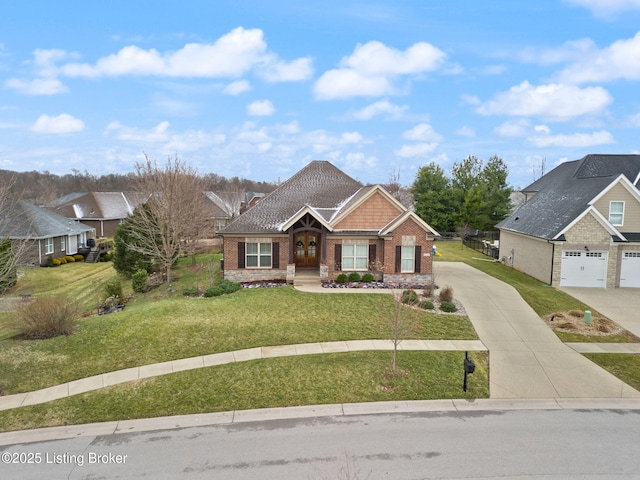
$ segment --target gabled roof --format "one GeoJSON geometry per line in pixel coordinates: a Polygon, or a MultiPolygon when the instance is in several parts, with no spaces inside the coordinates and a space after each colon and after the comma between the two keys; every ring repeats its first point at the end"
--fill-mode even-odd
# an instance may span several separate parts
{"type": "Polygon", "coordinates": [[[435,236],[440,236],[440,234],[436,231],[416,214],[412,211],[408,210],[399,216],[379,231],[379,235],[384,236],[389,235],[400,225],[410,218],[414,221],[426,231],[430,233],[435,236]]]}
{"type": "Polygon", "coordinates": [[[52,208],[53,211],[68,218],[74,218],[80,220],[118,220],[123,219],[132,214],[134,209],[146,200],[145,194],[136,192],[89,192],[85,193],[73,193],[65,196],[57,200],[52,208]]]}
{"type": "Polygon", "coordinates": [[[240,214],[240,208],[242,200],[242,194],[239,192],[221,192],[205,191],[204,193],[207,199],[211,202],[213,209],[213,218],[224,218],[226,219],[231,218],[240,214]]]}
{"type": "Polygon", "coordinates": [[[622,175],[631,182],[636,181],[640,172],[640,155],[588,155],[581,159],[563,163],[524,189],[525,192],[537,192],[533,198],[515,210],[513,214],[498,224],[498,228],[508,230],[549,240],[554,239],[589,208],[595,198],[622,175]]]}
{"type": "Polygon", "coordinates": [[[350,177],[327,161],[312,161],[273,191],[267,195],[258,203],[227,226],[221,234],[282,233],[282,227],[305,206],[310,207],[327,221],[357,193],[363,187],[360,183],[350,177]]]}
{"type": "Polygon", "coordinates": [[[0,237],[4,238],[8,237],[12,239],[40,239],[70,235],[75,235],[94,230],[93,228],[22,200],[8,200],[3,203],[0,215],[0,237]]]}

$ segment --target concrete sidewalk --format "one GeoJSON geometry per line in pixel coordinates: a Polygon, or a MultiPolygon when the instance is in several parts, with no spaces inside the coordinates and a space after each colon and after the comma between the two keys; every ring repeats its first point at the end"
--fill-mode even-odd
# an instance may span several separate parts
{"type": "Polygon", "coordinates": [[[480,338],[490,351],[490,398],[640,398],[640,393],[587,359],[561,341],[521,297],[514,288],[463,263],[449,262],[434,262],[435,281],[440,287],[451,286],[454,290],[454,296],[462,302],[480,338]]]}
{"type": "MultiPolygon", "coordinates": [[[[260,347],[188,358],[131,368],[102,374],[34,391],[0,397],[0,410],[4,410],[43,403],[127,382],[189,370],[245,361],[269,358],[304,355],[378,350],[376,351],[393,351],[393,343],[389,340],[355,340],[345,341],[260,347]]],[[[486,351],[487,349],[481,341],[473,340],[402,340],[397,350],[410,351],[486,351]]]]}

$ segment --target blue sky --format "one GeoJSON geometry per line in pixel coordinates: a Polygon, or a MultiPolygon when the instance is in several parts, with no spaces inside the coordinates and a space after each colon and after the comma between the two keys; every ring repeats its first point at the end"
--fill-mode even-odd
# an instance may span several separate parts
{"type": "Polygon", "coordinates": [[[508,163],[511,185],[522,188],[532,181],[544,158],[547,171],[563,161],[578,159],[589,153],[640,153],[640,0],[434,1],[251,1],[112,1],[106,2],[68,1],[4,2],[0,16],[0,168],[19,171],[45,170],[62,175],[76,169],[98,175],[129,172],[145,153],[160,162],[175,154],[202,172],[268,181],[287,178],[313,159],[328,160],[355,178],[366,183],[385,183],[396,169],[403,184],[411,184],[419,167],[433,161],[449,172],[452,165],[470,154],[485,160],[496,154],[508,163]]]}

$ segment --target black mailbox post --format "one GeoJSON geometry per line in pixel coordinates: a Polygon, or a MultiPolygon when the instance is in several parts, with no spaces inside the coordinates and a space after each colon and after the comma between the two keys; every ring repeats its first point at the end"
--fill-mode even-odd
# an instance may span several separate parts
{"type": "Polygon", "coordinates": [[[464,367],[464,374],[463,391],[467,393],[467,375],[469,374],[473,374],[475,370],[475,364],[468,356],[468,352],[465,352],[464,367]]]}

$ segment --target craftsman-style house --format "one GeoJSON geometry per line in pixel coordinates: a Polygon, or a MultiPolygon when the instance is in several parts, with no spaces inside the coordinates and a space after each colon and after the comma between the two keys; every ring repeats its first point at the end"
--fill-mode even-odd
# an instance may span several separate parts
{"type": "Polygon", "coordinates": [[[224,277],[234,281],[245,281],[283,279],[292,282],[298,269],[317,270],[321,279],[333,279],[341,273],[372,273],[376,279],[393,283],[430,281],[432,277],[432,244],[437,232],[394,198],[380,185],[363,186],[327,161],[313,161],[232,222],[222,231],[224,250],[224,277]]]}

